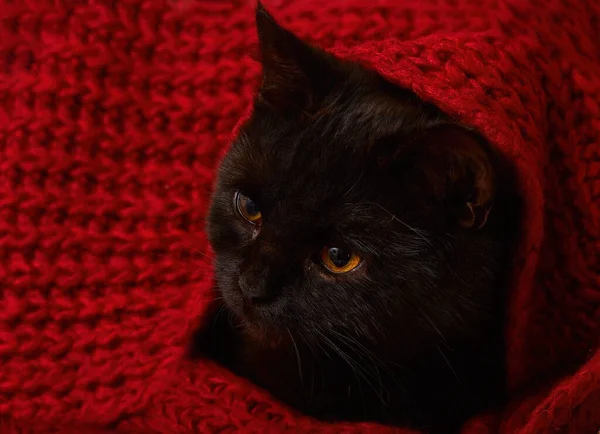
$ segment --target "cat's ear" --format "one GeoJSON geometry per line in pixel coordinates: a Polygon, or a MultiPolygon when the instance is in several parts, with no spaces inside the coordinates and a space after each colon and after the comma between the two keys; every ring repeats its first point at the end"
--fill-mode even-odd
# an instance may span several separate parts
{"type": "Polygon", "coordinates": [[[334,69],[335,59],[330,55],[303,42],[289,31],[280,26],[259,1],[256,11],[256,20],[263,73],[262,83],[259,92],[259,99],[278,109],[285,110],[296,110],[308,112],[314,109],[320,99],[334,80],[334,69]]]}
{"type": "Polygon", "coordinates": [[[458,222],[463,228],[474,229],[480,229],[486,224],[493,205],[497,187],[497,177],[492,159],[491,150],[483,140],[472,133],[458,127],[454,127],[438,138],[449,147],[448,152],[450,156],[449,166],[450,170],[449,176],[456,202],[456,209],[458,222]]]}
{"type": "Polygon", "coordinates": [[[422,183],[426,184],[425,190],[434,197],[445,203],[450,217],[462,228],[475,230],[480,229],[486,224],[493,205],[497,189],[497,175],[492,150],[481,137],[459,125],[450,124],[433,127],[399,141],[395,141],[396,146],[391,150],[389,140],[386,148],[380,149],[379,164],[389,165],[397,162],[417,169],[422,183]]]}

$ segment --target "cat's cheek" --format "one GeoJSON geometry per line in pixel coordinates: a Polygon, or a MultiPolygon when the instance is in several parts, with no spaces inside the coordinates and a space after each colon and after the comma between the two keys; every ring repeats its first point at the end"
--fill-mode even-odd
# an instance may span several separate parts
{"type": "Polygon", "coordinates": [[[255,240],[258,236],[262,227],[262,223],[261,222],[253,224],[243,219],[236,211],[231,211],[236,213],[234,216],[229,216],[223,217],[223,222],[226,222],[226,229],[228,233],[228,238],[232,241],[230,245],[230,249],[237,249],[255,240]]]}
{"type": "Polygon", "coordinates": [[[258,236],[260,232],[261,227],[260,225],[256,225],[249,228],[250,235],[252,240],[255,240],[258,236]]]}
{"type": "Polygon", "coordinates": [[[235,314],[239,314],[242,312],[243,302],[241,294],[237,285],[239,261],[230,256],[219,256],[215,261],[215,273],[217,288],[228,308],[232,310],[235,314]]]}
{"type": "Polygon", "coordinates": [[[213,249],[217,254],[229,256],[231,253],[240,254],[240,249],[249,242],[253,240],[258,234],[258,230],[252,225],[238,218],[226,215],[222,215],[215,218],[210,227],[209,234],[209,240],[213,249]]]}
{"type": "Polygon", "coordinates": [[[208,239],[214,251],[218,254],[226,251],[239,244],[241,240],[237,230],[231,230],[238,222],[218,209],[212,209],[209,216],[207,230],[208,239]]]}

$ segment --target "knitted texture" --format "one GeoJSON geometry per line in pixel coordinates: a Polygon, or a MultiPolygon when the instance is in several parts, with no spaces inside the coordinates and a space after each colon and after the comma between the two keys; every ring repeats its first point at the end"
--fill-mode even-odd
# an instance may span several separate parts
{"type": "MultiPolygon", "coordinates": [[[[212,281],[209,249],[202,229],[215,168],[255,91],[260,72],[251,0],[0,1],[0,432],[72,432],[175,433],[228,431],[261,432],[384,432],[386,428],[373,425],[323,424],[288,409],[257,388],[211,362],[188,362],[183,352],[202,315],[212,281]]],[[[479,130],[516,165],[525,206],[522,241],[515,260],[507,327],[509,385],[513,395],[512,404],[468,421],[464,433],[596,433],[600,425],[600,6],[596,0],[329,0],[263,1],[281,23],[305,40],[360,62],[437,105],[458,120],[479,130]]]]}

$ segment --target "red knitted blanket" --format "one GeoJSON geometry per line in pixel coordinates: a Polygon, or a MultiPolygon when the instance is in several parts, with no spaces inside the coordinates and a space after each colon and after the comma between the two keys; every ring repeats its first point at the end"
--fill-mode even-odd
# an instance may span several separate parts
{"type": "MultiPolygon", "coordinates": [[[[286,409],[263,392],[212,363],[187,362],[183,351],[204,310],[212,277],[203,223],[215,167],[254,91],[261,68],[255,60],[254,2],[243,0],[0,1],[0,431],[166,433],[233,431],[281,432],[290,431],[372,432],[386,429],[372,425],[325,425],[286,409]]],[[[507,330],[507,362],[513,403],[469,421],[465,433],[596,433],[600,428],[600,32],[600,3],[594,0],[295,0],[264,0],[265,6],[287,27],[306,40],[363,63],[436,104],[452,116],[476,128],[515,162],[526,207],[522,240],[514,265],[507,330]]]]}

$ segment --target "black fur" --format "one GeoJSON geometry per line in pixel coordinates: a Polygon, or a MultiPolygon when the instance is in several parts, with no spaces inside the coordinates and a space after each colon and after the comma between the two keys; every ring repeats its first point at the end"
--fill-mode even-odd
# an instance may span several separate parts
{"type": "Polygon", "coordinates": [[[511,171],[480,137],[446,118],[439,110],[357,65],[343,62],[304,44],[282,28],[259,6],[257,18],[265,74],[254,110],[221,165],[209,216],[208,235],[215,254],[216,298],[195,343],[197,352],[220,362],[271,391],[277,397],[308,414],[327,420],[366,420],[446,429],[457,425],[474,412],[501,400],[504,385],[502,323],[505,287],[511,251],[517,231],[518,204],[511,182],[511,171]],[[325,269],[318,259],[319,250],[330,244],[347,246],[363,258],[361,265],[350,273],[336,276],[325,269]],[[262,225],[254,226],[241,218],[233,203],[238,190],[258,203],[263,216],[262,225]],[[244,302],[239,282],[241,276],[268,297],[252,303],[244,302]]]}

